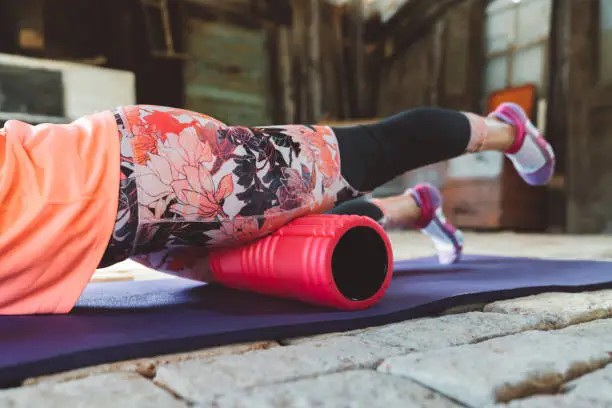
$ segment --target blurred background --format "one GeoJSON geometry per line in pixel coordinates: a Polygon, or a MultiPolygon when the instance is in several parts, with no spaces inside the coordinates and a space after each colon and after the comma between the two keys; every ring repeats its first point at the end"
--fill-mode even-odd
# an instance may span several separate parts
{"type": "Polygon", "coordinates": [[[557,150],[558,168],[552,183],[544,188],[526,187],[500,153],[482,153],[431,166],[400,177],[373,193],[379,196],[395,194],[416,183],[428,180],[443,189],[448,217],[462,228],[480,230],[516,230],[576,233],[612,233],[612,0],[97,0],[0,0],[0,125],[9,118],[35,123],[64,122],[96,111],[134,103],[181,107],[211,115],[229,124],[250,125],[298,123],[347,124],[372,121],[411,107],[433,105],[484,114],[500,101],[516,101],[526,109],[557,150]]]}

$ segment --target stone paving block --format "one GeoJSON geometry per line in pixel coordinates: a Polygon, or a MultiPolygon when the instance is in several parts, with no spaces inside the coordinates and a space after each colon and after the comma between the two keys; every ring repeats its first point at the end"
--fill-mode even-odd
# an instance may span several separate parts
{"type": "Polygon", "coordinates": [[[326,340],[331,338],[335,338],[341,336],[351,336],[371,330],[371,328],[367,328],[365,329],[361,329],[349,331],[341,332],[335,332],[318,335],[307,337],[303,337],[287,339],[279,340],[280,344],[285,345],[295,345],[307,343],[318,342],[326,340]]]}
{"type": "Polygon", "coordinates": [[[546,293],[528,297],[495,302],[485,306],[484,311],[489,312],[530,316],[537,316],[554,328],[559,328],[571,325],[608,317],[612,317],[612,290],[577,293],[546,293]]]}
{"type": "Polygon", "coordinates": [[[477,342],[497,337],[509,335],[540,328],[539,318],[493,313],[471,312],[471,313],[408,321],[377,328],[373,328],[356,335],[356,337],[384,345],[390,345],[403,348],[406,352],[417,351],[422,351],[477,342]]]}
{"type": "Polygon", "coordinates": [[[563,391],[569,395],[577,398],[597,400],[612,405],[612,365],[607,365],[606,367],[584,376],[568,383],[563,387],[563,391]]]}
{"type": "Polygon", "coordinates": [[[494,313],[471,312],[460,314],[451,314],[435,318],[429,318],[410,320],[404,322],[354,331],[334,333],[311,337],[283,340],[282,344],[305,344],[342,336],[352,336],[376,343],[401,347],[407,352],[414,351],[421,351],[434,348],[439,348],[475,342],[535,329],[545,328],[537,317],[509,315],[494,313]]]}
{"type": "Polygon", "coordinates": [[[506,402],[540,393],[550,393],[556,391],[567,381],[605,366],[612,360],[612,345],[575,336],[569,336],[535,331],[499,338],[476,344],[453,347],[387,359],[379,368],[379,371],[409,378],[469,406],[479,407],[506,402]]]}
{"type": "Polygon", "coordinates": [[[191,360],[198,359],[216,357],[226,355],[242,354],[250,351],[267,349],[279,346],[277,342],[270,342],[261,342],[238,344],[199,350],[193,352],[167,355],[100,365],[65,372],[51,375],[28,379],[24,381],[24,385],[32,385],[46,383],[59,383],[88,377],[88,376],[106,373],[121,372],[128,372],[137,373],[148,378],[153,378],[159,365],[191,360]]]}
{"type": "Polygon", "coordinates": [[[0,391],[0,407],[25,408],[39,407],[50,408],[84,407],[91,408],[106,408],[119,406],[132,408],[159,407],[169,408],[186,407],[186,403],[179,400],[167,391],[157,386],[152,382],[136,374],[128,373],[116,373],[92,376],[84,379],[56,384],[45,384],[0,391]]]}
{"type": "Polygon", "coordinates": [[[568,335],[584,337],[593,340],[604,342],[608,344],[612,344],[612,319],[600,319],[602,320],[597,320],[587,323],[571,326],[554,332],[553,333],[564,335],[568,335]]]}
{"type": "Polygon", "coordinates": [[[360,370],[344,372],[286,383],[254,388],[250,390],[223,395],[200,404],[199,407],[230,408],[257,408],[261,407],[278,408],[294,407],[307,408],[336,408],[340,407],[363,408],[381,407],[390,408],[426,407],[430,408],[454,408],[459,406],[448,399],[409,380],[371,371],[360,370]]]}
{"type": "Polygon", "coordinates": [[[500,405],[496,405],[495,408],[562,408],[607,408],[611,405],[606,405],[594,400],[585,400],[568,397],[561,394],[557,395],[545,395],[532,397],[522,400],[514,401],[508,404],[500,405]]]}
{"type": "Polygon", "coordinates": [[[171,390],[189,401],[201,401],[219,394],[252,387],[283,382],[335,372],[374,367],[385,358],[403,353],[401,348],[389,346],[382,346],[352,337],[337,337],[321,342],[274,348],[262,351],[256,351],[238,356],[228,356],[203,360],[195,360],[158,367],[155,382],[171,390]]]}
{"type": "Polygon", "coordinates": [[[578,378],[566,384],[562,388],[562,393],[552,396],[538,396],[512,402],[504,406],[511,408],[529,408],[552,407],[592,408],[599,407],[612,407],[612,365],[609,365],[604,368],[578,378]]]}

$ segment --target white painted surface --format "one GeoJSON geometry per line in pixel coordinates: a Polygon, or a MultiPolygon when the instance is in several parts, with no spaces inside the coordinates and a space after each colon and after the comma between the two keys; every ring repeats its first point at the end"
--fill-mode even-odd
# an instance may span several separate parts
{"type": "Polygon", "coordinates": [[[487,95],[492,92],[506,87],[507,79],[507,55],[500,55],[502,56],[495,57],[488,60],[485,66],[484,86],[484,90],[487,95]]]}
{"type": "Polygon", "coordinates": [[[515,35],[514,31],[515,27],[514,23],[516,16],[516,7],[507,7],[499,9],[492,9],[489,7],[486,12],[485,27],[485,36],[486,52],[489,54],[507,51],[515,35]]]}
{"type": "Polygon", "coordinates": [[[504,157],[502,153],[489,151],[490,152],[481,152],[462,156],[449,161],[448,173],[448,177],[454,179],[489,179],[498,177],[502,169],[504,157]]]}
{"type": "Polygon", "coordinates": [[[517,28],[515,46],[521,47],[539,40],[549,38],[549,34],[552,11],[552,0],[523,0],[517,7],[517,28]]]}
{"type": "Polygon", "coordinates": [[[64,90],[64,103],[66,115],[70,120],[76,119],[82,116],[124,105],[128,105],[136,103],[135,76],[132,72],[116,70],[74,63],[32,58],[6,54],[0,54],[0,64],[40,69],[47,69],[51,71],[62,71],[64,90]]]}
{"type": "Polygon", "coordinates": [[[511,86],[520,86],[529,83],[533,83],[541,90],[545,89],[547,84],[544,83],[545,75],[543,71],[544,67],[544,62],[547,57],[546,50],[543,45],[538,45],[527,48],[519,49],[514,55],[512,61],[512,74],[510,82],[511,86]]]}
{"type": "MultiPolygon", "coordinates": [[[[537,109],[537,120],[536,124],[538,127],[542,132],[546,132],[546,128],[547,122],[546,123],[547,115],[547,100],[542,98],[538,100],[537,109]]],[[[546,134],[544,134],[544,137],[546,137],[546,134]]]]}

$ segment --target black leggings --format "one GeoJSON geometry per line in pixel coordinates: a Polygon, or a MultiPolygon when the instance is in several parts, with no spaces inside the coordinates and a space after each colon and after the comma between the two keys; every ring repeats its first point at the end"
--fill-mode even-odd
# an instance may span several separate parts
{"type": "Polygon", "coordinates": [[[464,114],[456,111],[437,108],[418,108],[405,111],[374,124],[332,128],[339,142],[342,175],[352,187],[363,192],[373,190],[405,172],[462,155],[466,150],[470,140],[471,130],[470,122],[464,114]]]}
{"type": "Polygon", "coordinates": [[[342,215],[355,215],[364,216],[372,219],[377,222],[381,222],[384,216],[382,209],[377,205],[363,198],[358,198],[340,204],[338,205],[328,212],[329,214],[342,215]]]}

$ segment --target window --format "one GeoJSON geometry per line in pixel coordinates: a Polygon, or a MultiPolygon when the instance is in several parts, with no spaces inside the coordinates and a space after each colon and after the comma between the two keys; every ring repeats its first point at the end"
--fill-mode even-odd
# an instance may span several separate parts
{"type": "MultiPolygon", "coordinates": [[[[489,95],[491,92],[511,86],[520,86],[526,83],[534,83],[538,88],[538,94],[545,95],[547,85],[546,80],[547,74],[544,69],[547,61],[547,48],[552,8],[552,0],[496,0],[490,2],[487,7],[485,35],[487,58],[484,87],[485,95],[489,95]]],[[[604,0],[611,7],[612,1],[604,0]]]]}

